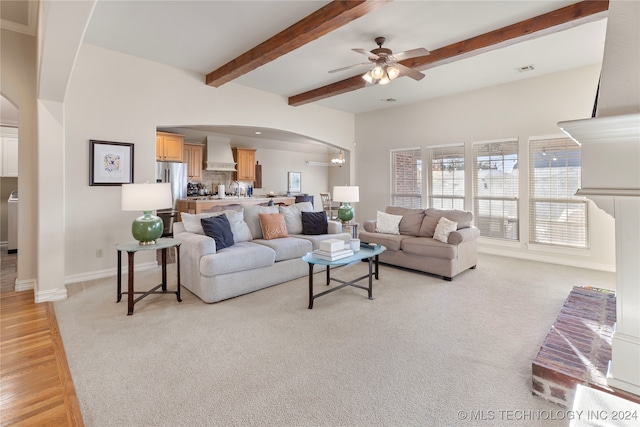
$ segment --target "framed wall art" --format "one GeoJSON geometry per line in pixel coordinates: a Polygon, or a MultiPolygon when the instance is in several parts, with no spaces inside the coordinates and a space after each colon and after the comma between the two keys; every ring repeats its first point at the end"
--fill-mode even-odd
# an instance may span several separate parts
{"type": "Polygon", "coordinates": [[[288,172],[288,193],[300,193],[301,191],[301,173],[299,172],[288,172]]]}
{"type": "Polygon", "coordinates": [[[118,186],[125,184],[133,183],[134,171],[134,144],[94,140],[90,140],[90,149],[89,186],[118,186]]]}

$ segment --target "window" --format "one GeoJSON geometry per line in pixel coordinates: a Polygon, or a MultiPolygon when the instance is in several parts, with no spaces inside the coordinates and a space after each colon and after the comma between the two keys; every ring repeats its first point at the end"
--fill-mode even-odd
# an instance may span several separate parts
{"type": "Polygon", "coordinates": [[[474,214],[476,226],[480,229],[481,236],[495,238],[518,241],[519,237],[518,198],[519,193],[518,164],[518,139],[500,141],[475,143],[474,148],[473,182],[474,188],[474,214]]]}
{"type": "Polygon", "coordinates": [[[428,162],[429,166],[428,171],[429,207],[440,209],[464,209],[465,181],[464,145],[448,145],[450,146],[427,147],[428,162]]]}
{"type": "Polygon", "coordinates": [[[579,145],[570,138],[558,138],[556,139],[530,140],[530,163],[529,167],[530,179],[530,242],[535,243],[569,247],[588,248],[588,218],[587,199],[574,196],[580,185],[581,177],[581,150],[579,145]]]}
{"type": "Polygon", "coordinates": [[[409,208],[422,208],[422,171],[421,148],[411,148],[409,149],[395,149],[391,150],[391,174],[392,178],[391,189],[391,205],[398,206],[409,208]]]}

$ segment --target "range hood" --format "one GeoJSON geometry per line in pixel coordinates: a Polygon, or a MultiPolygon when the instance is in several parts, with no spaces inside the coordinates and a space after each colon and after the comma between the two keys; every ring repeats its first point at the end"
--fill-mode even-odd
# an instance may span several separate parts
{"type": "Polygon", "coordinates": [[[213,136],[207,136],[207,151],[206,170],[213,171],[236,172],[236,163],[234,160],[229,138],[213,136]]]}

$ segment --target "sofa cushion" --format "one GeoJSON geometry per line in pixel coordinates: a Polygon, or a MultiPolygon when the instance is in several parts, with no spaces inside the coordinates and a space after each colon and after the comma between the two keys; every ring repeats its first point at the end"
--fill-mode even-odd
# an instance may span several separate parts
{"type": "Polygon", "coordinates": [[[211,212],[195,214],[190,214],[185,212],[181,212],[180,216],[185,229],[188,232],[204,235],[205,234],[201,223],[201,219],[206,218],[217,216],[222,214],[222,212],[211,212]]]}
{"type": "Polygon", "coordinates": [[[433,238],[444,243],[448,243],[449,234],[452,232],[457,230],[457,223],[448,219],[443,216],[439,220],[435,230],[433,238]]]}
{"type": "MultiPolygon", "coordinates": [[[[327,234],[328,227],[328,223],[327,216],[325,212],[301,212],[302,234],[309,235],[314,235],[327,234]]],[[[293,234],[301,234],[299,233],[290,233],[293,234]]]]}
{"type": "Polygon", "coordinates": [[[269,247],[275,251],[275,262],[298,258],[300,258],[313,249],[311,242],[293,237],[286,237],[284,238],[273,239],[269,240],[263,239],[254,240],[253,243],[260,244],[269,247]]]}
{"type": "Polygon", "coordinates": [[[432,238],[434,234],[437,224],[439,220],[439,217],[434,217],[425,215],[422,222],[419,233],[419,237],[427,237],[432,238]]]}
{"type": "Polygon", "coordinates": [[[234,242],[236,243],[244,241],[249,241],[253,238],[248,226],[244,220],[244,216],[243,209],[238,210],[228,210],[213,212],[208,212],[196,214],[181,213],[182,223],[186,231],[198,234],[205,234],[201,224],[201,219],[206,218],[210,218],[216,216],[225,215],[229,221],[233,235],[234,242]]]}
{"type": "Polygon", "coordinates": [[[274,239],[282,238],[288,236],[285,219],[283,214],[278,213],[268,214],[260,213],[259,216],[260,221],[262,230],[263,238],[267,240],[274,239]]]}
{"type": "Polygon", "coordinates": [[[319,249],[320,244],[323,240],[332,239],[338,239],[343,240],[347,245],[352,238],[350,233],[329,233],[331,234],[308,235],[302,234],[295,235],[291,236],[294,237],[307,240],[312,243],[312,250],[319,249]]]}
{"type": "Polygon", "coordinates": [[[396,215],[388,214],[383,212],[377,211],[376,226],[376,232],[380,233],[393,234],[400,234],[399,229],[399,224],[402,219],[402,215],[396,215]]]}
{"type": "Polygon", "coordinates": [[[405,235],[418,236],[423,219],[425,215],[424,209],[407,208],[394,206],[388,206],[385,211],[389,214],[402,216],[399,226],[399,234],[405,235]]]}
{"type": "Polygon", "coordinates": [[[244,220],[248,226],[252,235],[253,239],[261,239],[263,236],[259,216],[260,213],[278,213],[279,211],[278,206],[257,206],[247,206],[244,211],[244,220]]]}
{"type": "Polygon", "coordinates": [[[473,216],[472,212],[468,211],[458,210],[443,210],[431,208],[425,209],[426,216],[430,217],[434,217],[438,218],[443,216],[452,221],[456,222],[459,229],[470,227],[473,220],[473,216]]]}
{"type": "Polygon", "coordinates": [[[271,266],[275,261],[275,251],[268,247],[250,242],[240,242],[231,247],[226,248],[209,255],[203,256],[200,260],[200,273],[204,276],[208,277],[225,274],[238,272],[252,269],[271,266]]]}
{"type": "Polygon", "coordinates": [[[302,212],[313,212],[313,205],[309,202],[302,202],[287,206],[279,206],[279,213],[283,214],[285,221],[288,233],[291,234],[298,234],[302,233],[303,227],[301,215],[302,212]]]}
{"type": "Polygon", "coordinates": [[[227,247],[233,246],[234,242],[233,235],[229,221],[226,215],[220,215],[201,219],[201,224],[205,234],[206,235],[214,239],[216,246],[216,250],[223,249],[227,247]]]}
{"type": "Polygon", "coordinates": [[[440,242],[434,239],[419,237],[409,237],[402,240],[402,251],[406,254],[424,257],[428,257],[452,260],[457,258],[458,250],[458,246],[440,242]]]}

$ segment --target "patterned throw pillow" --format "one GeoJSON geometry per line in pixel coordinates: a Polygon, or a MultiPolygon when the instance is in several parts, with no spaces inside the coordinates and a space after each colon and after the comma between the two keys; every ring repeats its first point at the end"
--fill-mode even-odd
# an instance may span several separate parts
{"type": "Polygon", "coordinates": [[[263,238],[266,240],[288,237],[288,234],[284,217],[284,215],[279,213],[267,214],[260,213],[259,216],[261,226],[263,238]]]}
{"type": "Polygon", "coordinates": [[[402,219],[402,215],[396,215],[388,214],[383,212],[377,211],[376,232],[380,233],[391,234],[399,235],[399,224],[402,219]]]}
{"type": "Polygon", "coordinates": [[[443,216],[439,220],[434,233],[433,239],[440,241],[444,243],[448,243],[448,238],[450,233],[456,230],[458,225],[457,222],[451,221],[443,216]]]}
{"type": "Polygon", "coordinates": [[[205,234],[206,235],[214,239],[216,244],[216,250],[223,249],[234,245],[234,240],[229,221],[226,215],[219,215],[208,218],[201,219],[201,224],[205,234]]]}

